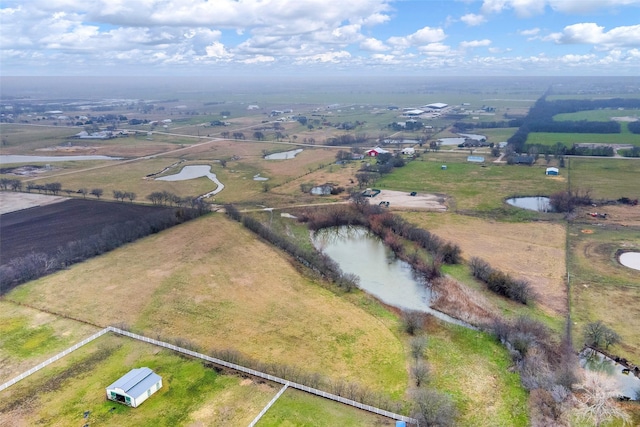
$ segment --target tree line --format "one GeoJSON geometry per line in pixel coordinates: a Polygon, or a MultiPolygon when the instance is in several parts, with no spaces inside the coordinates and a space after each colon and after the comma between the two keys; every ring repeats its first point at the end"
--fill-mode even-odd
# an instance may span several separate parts
{"type": "Polygon", "coordinates": [[[68,242],[58,247],[56,253],[43,253],[33,252],[26,256],[12,259],[0,267],[0,294],[4,294],[16,286],[62,269],[90,258],[107,252],[145,236],[153,234],[203,215],[207,210],[185,208],[157,211],[138,219],[105,226],[99,232],[81,239],[68,242]]]}
{"type": "Polygon", "coordinates": [[[473,276],[486,284],[491,291],[523,304],[530,303],[533,297],[533,291],[529,282],[523,279],[516,279],[505,273],[494,268],[487,262],[477,257],[472,257],[469,261],[469,265],[473,276]]]}
{"type": "Polygon", "coordinates": [[[606,108],[640,108],[640,99],[623,99],[619,98],[599,100],[564,100],[546,101],[546,94],[535,102],[517,132],[508,139],[508,143],[513,146],[516,151],[523,153],[529,132],[579,133],[620,133],[621,127],[619,122],[611,121],[600,122],[596,121],[556,121],[552,118],[558,114],[601,109],[606,108]]]}

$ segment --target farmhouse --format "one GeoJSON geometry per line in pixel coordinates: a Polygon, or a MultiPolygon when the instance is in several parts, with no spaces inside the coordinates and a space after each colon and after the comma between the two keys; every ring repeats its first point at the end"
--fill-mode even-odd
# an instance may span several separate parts
{"type": "Polygon", "coordinates": [[[559,175],[559,169],[555,167],[548,167],[547,169],[546,167],[545,175],[559,175]]]}
{"type": "Polygon", "coordinates": [[[162,378],[153,372],[150,368],[143,367],[141,368],[133,369],[119,379],[108,387],[106,389],[107,398],[111,400],[125,404],[132,407],[137,407],[149,397],[162,387],[162,378]]]}
{"type": "Polygon", "coordinates": [[[366,151],[365,154],[372,157],[375,157],[381,154],[385,154],[390,152],[379,147],[376,147],[372,149],[366,151]]]}

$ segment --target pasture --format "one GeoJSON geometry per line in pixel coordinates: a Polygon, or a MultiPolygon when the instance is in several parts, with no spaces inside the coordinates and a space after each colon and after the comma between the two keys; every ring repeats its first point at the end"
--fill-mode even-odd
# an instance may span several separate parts
{"type": "MultiPolygon", "coordinates": [[[[571,133],[532,132],[528,135],[527,144],[538,144],[552,147],[559,143],[569,147],[575,144],[585,143],[602,144],[623,144],[640,145],[640,137],[627,131],[622,133],[612,134],[571,133]]],[[[623,128],[626,129],[626,124],[623,128]]]]}
{"type": "MultiPolygon", "coordinates": [[[[485,212],[504,210],[512,210],[503,202],[506,198],[517,196],[549,195],[566,187],[566,176],[552,177],[545,176],[545,165],[526,166],[498,164],[489,162],[483,165],[466,162],[466,155],[450,155],[440,152],[425,155],[401,168],[396,169],[392,174],[384,176],[374,184],[380,188],[390,189],[409,192],[413,191],[445,194],[450,197],[449,203],[450,209],[463,211],[470,210],[485,212]],[[440,169],[443,164],[448,165],[446,170],[440,169]]],[[[516,209],[513,214],[525,214],[516,209]]]]}
{"type": "Polygon", "coordinates": [[[613,200],[623,197],[627,197],[633,199],[640,198],[640,161],[633,159],[614,159],[574,158],[568,160],[568,167],[571,178],[571,190],[590,190],[592,198],[596,199],[613,200]]]}
{"type": "Polygon", "coordinates": [[[170,351],[122,337],[108,334],[79,349],[51,365],[3,391],[0,403],[0,425],[80,425],[86,422],[93,426],[124,425],[155,426],[196,425],[248,425],[277,391],[278,387],[265,383],[258,384],[234,375],[223,375],[195,360],[180,356],[170,351]],[[106,400],[105,388],[131,369],[144,366],[151,368],[163,378],[163,387],[137,409],[106,400]],[[86,419],[82,416],[86,411],[90,412],[86,419]]]}

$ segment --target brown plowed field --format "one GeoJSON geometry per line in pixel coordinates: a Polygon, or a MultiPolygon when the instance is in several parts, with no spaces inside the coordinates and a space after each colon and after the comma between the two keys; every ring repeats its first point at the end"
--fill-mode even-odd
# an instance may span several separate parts
{"type": "Polygon", "coordinates": [[[22,257],[32,252],[51,254],[55,252],[59,246],[64,246],[68,242],[81,239],[99,233],[106,226],[131,220],[135,220],[168,208],[123,203],[109,202],[94,200],[72,199],[57,203],[25,209],[0,215],[0,265],[4,264],[14,258],[22,257]]]}

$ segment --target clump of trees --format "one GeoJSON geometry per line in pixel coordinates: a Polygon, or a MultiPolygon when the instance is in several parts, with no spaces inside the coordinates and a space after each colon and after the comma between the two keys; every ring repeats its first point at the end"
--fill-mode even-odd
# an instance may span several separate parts
{"type": "Polygon", "coordinates": [[[611,345],[617,344],[621,341],[621,337],[613,330],[605,325],[600,319],[586,324],[583,330],[583,336],[585,344],[591,347],[608,350],[611,345]]]}
{"type": "Polygon", "coordinates": [[[23,182],[18,179],[13,179],[4,178],[0,179],[0,188],[4,189],[5,190],[11,189],[13,191],[21,191],[22,189],[22,183],[23,182]]]}
{"type": "Polygon", "coordinates": [[[529,282],[523,279],[515,279],[505,273],[491,267],[489,263],[477,257],[472,257],[469,261],[472,275],[486,284],[488,288],[494,292],[518,302],[525,304],[529,303],[533,298],[533,291],[529,282]]]}
{"type": "Polygon", "coordinates": [[[578,364],[576,356],[571,343],[570,323],[567,322],[563,339],[558,343],[553,340],[551,331],[544,325],[538,321],[525,317],[520,317],[512,321],[496,320],[492,327],[494,335],[508,348],[515,367],[520,374],[522,384],[530,393],[532,425],[547,425],[562,426],[568,424],[567,415],[573,404],[571,389],[579,381],[576,372],[578,364]]]}
{"type": "Polygon", "coordinates": [[[549,202],[553,210],[557,212],[571,212],[578,206],[586,206],[592,204],[592,199],[589,190],[584,190],[579,189],[575,190],[566,190],[555,193],[550,196],[549,202]]]}

